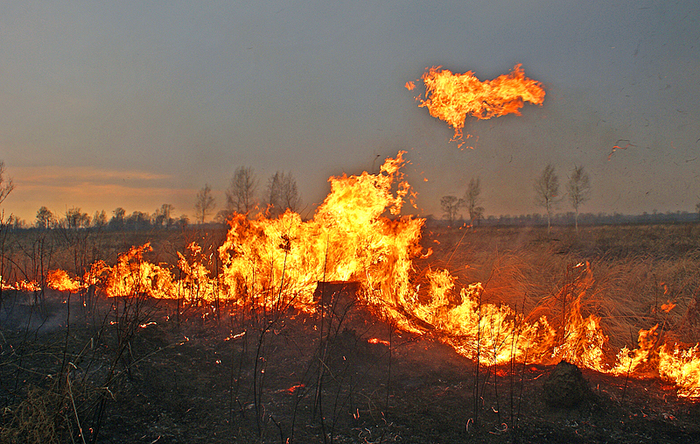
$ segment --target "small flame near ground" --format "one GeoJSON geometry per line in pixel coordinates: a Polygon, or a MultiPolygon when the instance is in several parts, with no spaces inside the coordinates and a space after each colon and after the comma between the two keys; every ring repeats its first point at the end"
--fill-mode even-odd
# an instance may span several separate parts
{"type": "MultiPolygon", "coordinates": [[[[192,303],[228,300],[233,307],[247,308],[316,310],[313,294],[319,281],[355,281],[360,285],[357,297],[401,329],[422,335],[427,334],[451,346],[459,353],[484,365],[497,365],[512,362],[527,364],[555,364],[562,360],[604,373],[637,377],[659,376],[675,383],[680,396],[700,398],[700,352],[697,345],[689,347],[680,344],[660,343],[657,326],[639,331],[638,348],[612,350],[597,315],[583,316],[582,303],[594,285],[590,263],[580,263],[569,269],[572,279],[560,291],[557,299],[570,300],[564,319],[556,329],[546,316],[533,319],[507,305],[483,302],[483,284],[473,283],[458,289],[456,278],[446,269],[427,270],[422,286],[418,285],[412,260],[431,254],[422,250],[420,242],[424,219],[398,214],[412,191],[399,169],[405,162],[401,151],[395,159],[387,159],[377,174],[344,175],[330,178],[331,191],[312,219],[304,221],[299,214],[289,211],[272,220],[262,216],[250,221],[243,215],[235,215],[229,222],[230,228],[225,241],[219,249],[221,271],[213,276],[207,268],[198,244],[190,244],[185,254],[180,254],[176,270],[148,262],[143,255],[151,249],[149,244],[132,248],[120,256],[113,267],[99,261],[81,278],[70,278],[65,271],[57,270],[48,275],[48,287],[72,293],[94,286],[110,297],[128,297],[136,294],[156,298],[190,298],[192,303]]],[[[24,283],[24,287],[35,288],[37,283],[24,283]]],[[[389,345],[377,337],[374,343],[389,345]]]]}
{"type": "MultiPolygon", "coordinates": [[[[480,119],[488,119],[509,114],[520,115],[520,110],[526,102],[542,106],[545,96],[545,92],[540,82],[527,78],[519,63],[509,73],[490,80],[480,81],[471,70],[463,74],[454,74],[449,70],[439,67],[431,67],[422,75],[421,79],[425,85],[425,99],[417,98],[420,107],[427,107],[430,115],[448,123],[455,131],[453,140],[462,141],[466,118],[470,116],[480,119]]],[[[416,86],[412,80],[404,85],[409,90],[413,90],[416,86]]]]}

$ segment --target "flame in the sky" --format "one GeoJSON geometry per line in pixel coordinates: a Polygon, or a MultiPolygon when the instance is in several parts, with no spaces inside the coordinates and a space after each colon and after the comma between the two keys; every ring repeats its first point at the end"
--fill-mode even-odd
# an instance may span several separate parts
{"type": "MultiPolygon", "coordinates": [[[[520,64],[517,64],[511,72],[491,80],[480,81],[471,71],[461,74],[453,74],[450,70],[432,67],[423,74],[421,79],[425,85],[425,100],[418,98],[420,107],[428,108],[430,115],[446,122],[455,130],[455,140],[461,140],[466,118],[470,116],[480,119],[488,119],[509,114],[520,115],[519,109],[523,107],[525,102],[540,105],[544,102],[545,92],[541,83],[525,76],[520,64]]],[[[405,86],[411,91],[415,88],[415,82],[407,82],[405,86]]]]}

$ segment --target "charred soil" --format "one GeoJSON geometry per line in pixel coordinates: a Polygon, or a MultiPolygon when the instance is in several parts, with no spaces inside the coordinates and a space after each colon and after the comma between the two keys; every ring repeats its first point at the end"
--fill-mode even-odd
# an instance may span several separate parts
{"type": "MultiPolygon", "coordinates": [[[[106,310],[96,323],[77,315],[80,307],[76,305],[69,334],[64,328],[3,329],[2,358],[3,442],[41,442],[40,437],[53,437],[54,442],[82,442],[81,432],[86,442],[115,443],[133,442],[156,443],[287,443],[372,443],[387,442],[420,443],[496,442],[583,443],[683,443],[700,441],[700,406],[676,396],[674,387],[654,379],[641,380],[608,376],[586,370],[556,377],[556,366],[516,364],[493,368],[478,366],[429,336],[401,332],[370,307],[350,303],[339,312],[331,307],[312,314],[292,309],[220,316],[208,306],[188,309],[177,318],[175,302],[145,300],[136,333],[123,345],[115,311],[103,300],[106,310]],[[568,403],[551,402],[551,386],[566,395],[571,389],[582,395],[568,403]]],[[[65,310],[65,304],[54,304],[53,310],[65,310]]],[[[224,308],[220,313],[238,313],[224,308]]]]}

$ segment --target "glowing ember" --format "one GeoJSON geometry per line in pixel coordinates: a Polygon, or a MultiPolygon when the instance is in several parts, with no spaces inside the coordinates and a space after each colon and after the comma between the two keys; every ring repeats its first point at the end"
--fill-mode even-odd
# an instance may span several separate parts
{"type": "MultiPolygon", "coordinates": [[[[467,116],[472,116],[478,119],[488,119],[509,114],[520,115],[519,109],[524,106],[524,102],[540,105],[544,102],[545,92],[540,82],[535,81],[525,77],[524,72],[518,63],[509,74],[500,76],[492,80],[481,81],[470,71],[463,74],[454,74],[450,71],[439,67],[431,67],[421,78],[425,84],[426,92],[426,100],[420,100],[420,107],[427,107],[431,116],[438,118],[448,123],[455,131],[455,140],[461,140],[462,132],[467,116]]],[[[408,82],[405,87],[412,91],[416,85],[412,82],[408,82]]]]}
{"type": "Polygon", "coordinates": [[[660,307],[663,312],[668,313],[674,308],[676,307],[676,304],[673,302],[669,300],[666,300],[668,301],[660,306],[660,307]]]}
{"type": "Polygon", "coordinates": [[[281,391],[288,393],[289,394],[293,394],[299,390],[304,388],[306,386],[303,384],[297,384],[299,385],[295,385],[281,391]]]}

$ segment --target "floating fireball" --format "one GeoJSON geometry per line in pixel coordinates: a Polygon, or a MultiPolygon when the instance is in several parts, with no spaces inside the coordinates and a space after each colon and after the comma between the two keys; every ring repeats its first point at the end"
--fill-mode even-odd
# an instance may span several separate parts
{"type": "MultiPolygon", "coordinates": [[[[526,77],[519,63],[511,72],[491,80],[480,81],[471,71],[461,74],[453,74],[450,70],[432,67],[423,74],[421,79],[425,85],[425,99],[418,98],[420,107],[426,107],[431,115],[448,123],[455,131],[454,140],[461,140],[466,118],[470,116],[480,119],[487,119],[512,114],[520,115],[520,111],[525,102],[540,105],[544,102],[545,92],[541,83],[526,77]]],[[[407,82],[405,86],[411,91],[415,88],[415,82],[407,82]]]]}

